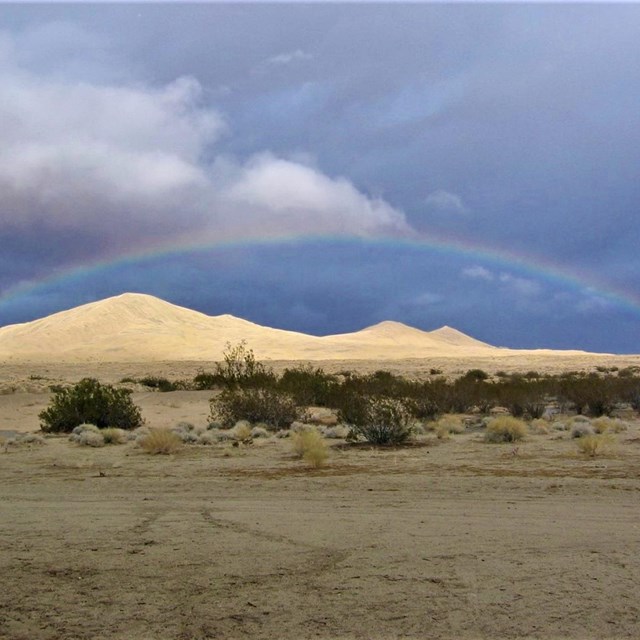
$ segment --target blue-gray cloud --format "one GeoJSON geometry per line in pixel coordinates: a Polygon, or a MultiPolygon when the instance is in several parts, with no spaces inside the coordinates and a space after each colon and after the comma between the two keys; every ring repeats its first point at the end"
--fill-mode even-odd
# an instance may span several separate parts
{"type": "MultiPolygon", "coordinates": [[[[6,5],[0,18],[1,117],[0,146],[0,286],[4,291],[66,265],[179,240],[308,233],[361,235],[421,233],[531,256],[630,292],[637,291],[640,263],[637,258],[640,148],[638,5],[349,5],[139,4],[135,5],[6,5]]],[[[396,313],[415,323],[428,317],[466,328],[491,341],[530,343],[536,337],[558,345],[632,349],[638,319],[599,291],[559,290],[554,284],[500,264],[436,260],[421,264],[420,277],[410,277],[413,254],[361,248],[347,261],[341,249],[326,244],[310,265],[294,250],[289,263],[278,260],[268,287],[260,274],[270,271],[268,259],[234,264],[242,291],[216,301],[281,326],[293,321],[303,328],[335,327],[340,316],[345,328],[396,313]],[[486,299],[511,311],[497,323],[484,310],[486,299]],[[619,329],[600,336],[604,318],[619,329]],[[311,299],[314,286],[326,308],[311,299]]],[[[153,285],[168,295],[177,284],[158,263],[153,285]]],[[[134,270],[121,280],[144,289],[153,283],[146,270],[134,270]]],[[[179,272],[203,286],[197,260],[179,272]]],[[[62,290],[48,300],[64,300],[62,290]]]]}

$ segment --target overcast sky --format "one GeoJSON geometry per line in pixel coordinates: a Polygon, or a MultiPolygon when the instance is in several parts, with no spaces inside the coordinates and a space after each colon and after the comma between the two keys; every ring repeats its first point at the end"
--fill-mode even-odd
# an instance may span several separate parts
{"type": "Polygon", "coordinates": [[[3,5],[0,14],[0,325],[18,322],[125,291],[143,291],[212,314],[231,313],[262,324],[318,334],[352,331],[389,318],[429,330],[447,324],[496,345],[640,352],[640,37],[640,5],[550,4],[273,5],[217,4],[55,5],[3,5]]]}

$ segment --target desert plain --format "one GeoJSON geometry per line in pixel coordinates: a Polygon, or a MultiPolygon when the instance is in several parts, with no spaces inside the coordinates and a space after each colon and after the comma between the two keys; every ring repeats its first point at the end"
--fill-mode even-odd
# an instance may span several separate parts
{"type": "MultiPolygon", "coordinates": [[[[607,639],[640,637],[640,423],[633,413],[625,414],[626,430],[616,433],[608,449],[593,458],[580,453],[569,431],[532,430],[519,443],[489,444],[475,428],[440,439],[427,429],[404,446],[380,447],[331,438],[326,465],[314,469],[294,456],[289,438],[265,437],[243,445],[224,440],[207,446],[186,445],[171,455],[148,455],[134,441],[96,448],[78,445],[65,435],[46,434],[42,442],[9,444],[18,435],[39,432],[38,414],[50,403],[52,385],[73,383],[88,375],[108,383],[147,375],[186,380],[212,362],[183,360],[137,362],[29,357],[0,363],[0,494],[0,638],[8,640],[59,640],[350,639],[607,639]]],[[[454,357],[332,359],[313,363],[329,372],[386,370],[421,378],[433,367],[452,377],[477,366],[486,370],[558,372],[640,364],[638,356],[489,352],[473,348],[454,357]]],[[[206,428],[212,391],[175,391],[163,393],[135,385],[132,396],[150,427],[171,427],[182,421],[206,428]]],[[[269,364],[277,371],[300,361],[273,360],[269,364]]],[[[114,332],[123,332],[123,323],[116,318],[114,332]]],[[[84,318],[87,336],[94,331],[84,318]]],[[[35,330],[52,332],[50,324],[35,330]]]]}
{"type": "MultiPolygon", "coordinates": [[[[640,571],[640,426],[634,418],[607,452],[593,459],[580,454],[568,433],[530,434],[519,444],[487,444],[474,430],[442,440],[427,432],[408,446],[384,449],[332,439],[326,466],[314,470],[293,456],[288,439],[257,439],[250,445],[187,446],[171,456],[149,456],[133,443],[92,449],[70,442],[66,436],[47,435],[45,443],[6,447],[0,454],[1,569],[0,638],[39,639],[371,638],[505,638],[592,639],[640,637],[640,605],[637,594],[640,571]]],[[[6,365],[1,369],[4,391],[0,398],[1,429],[5,435],[39,430],[37,414],[49,403],[48,384],[93,375],[106,381],[142,373],[183,377],[203,364],[179,363],[6,365]]],[[[179,421],[206,423],[211,391],[136,391],[133,396],[149,425],[170,426],[179,421]]],[[[368,371],[376,362],[337,363],[368,371]]]]}

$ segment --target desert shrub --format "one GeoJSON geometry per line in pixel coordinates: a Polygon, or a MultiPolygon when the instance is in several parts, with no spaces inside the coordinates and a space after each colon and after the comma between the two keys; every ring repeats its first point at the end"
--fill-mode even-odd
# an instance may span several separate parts
{"type": "Polygon", "coordinates": [[[464,379],[476,382],[483,381],[489,379],[489,375],[484,371],[480,369],[471,369],[464,374],[463,379],[464,379]]]}
{"type": "Polygon", "coordinates": [[[245,442],[251,440],[252,429],[250,423],[245,420],[239,420],[234,426],[231,432],[234,439],[240,442],[245,442]]]}
{"type": "Polygon", "coordinates": [[[368,397],[358,393],[350,392],[341,396],[338,403],[338,418],[339,422],[349,425],[350,427],[359,426],[364,426],[369,419],[369,410],[370,400],[368,397]]]}
{"type": "Polygon", "coordinates": [[[166,378],[162,377],[147,376],[139,380],[140,383],[148,387],[157,389],[161,392],[169,392],[189,388],[191,385],[185,381],[171,381],[166,378]]]}
{"type": "Polygon", "coordinates": [[[211,390],[223,384],[224,380],[221,376],[216,373],[201,371],[199,371],[193,379],[192,385],[195,390],[211,390]]]}
{"type": "Polygon", "coordinates": [[[250,433],[250,437],[254,439],[264,438],[268,438],[270,435],[269,431],[265,428],[261,426],[256,425],[251,429],[250,433]]]}
{"type": "Polygon", "coordinates": [[[581,438],[589,436],[594,434],[594,430],[589,422],[574,422],[571,431],[571,438],[581,438]]]}
{"type": "Polygon", "coordinates": [[[217,433],[211,430],[209,430],[204,432],[199,435],[197,440],[197,444],[204,445],[211,445],[219,442],[218,435],[217,433]]]}
{"type": "Polygon", "coordinates": [[[365,419],[359,424],[348,423],[351,430],[350,436],[354,439],[361,437],[374,444],[388,445],[404,443],[411,435],[411,422],[412,416],[405,403],[398,399],[381,397],[366,397],[365,402],[365,419]]]}
{"type": "Polygon", "coordinates": [[[292,431],[289,438],[291,443],[291,447],[294,454],[297,458],[302,458],[304,451],[305,442],[306,440],[303,436],[313,432],[318,433],[312,428],[307,428],[296,431],[292,431]]]}
{"type": "Polygon", "coordinates": [[[41,429],[46,432],[70,432],[75,427],[84,423],[90,423],[102,428],[110,426],[126,429],[132,429],[139,426],[143,421],[139,408],[131,400],[129,390],[115,388],[111,385],[99,383],[96,379],[86,378],[71,387],[61,389],[55,392],[48,408],[40,413],[41,429]]]}
{"type": "Polygon", "coordinates": [[[613,439],[611,435],[606,433],[601,434],[594,434],[581,437],[577,442],[577,444],[579,451],[591,457],[594,457],[602,453],[613,443],[613,439]]]}
{"type": "Polygon", "coordinates": [[[46,443],[45,439],[41,435],[34,433],[26,433],[18,436],[18,440],[23,444],[29,444],[42,445],[46,443]]]}
{"type": "Polygon", "coordinates": [[[151,430],[138,441],[142,449],[146,452],[152,454],[162,454],[167,455],[177,452],[182,446],[182,441],[178,435],[170,429],[164,428],[149,429],[151,430]]]}
{"type": "Polygon", "coordinates": [[[101,447],[105,445],[105,440],[102,433],[99,431],[84,430],[73,439],[77,444],[85,446],[96,447],[101,447]]]}
{"type": "Polygon", "coordinates": [[[193,424],[186,422],[180,422],[170,429],[171,431],[179,437],[182,443],[187,444],[194,444],[198,442],[200,433],[193,424]]]}
{"type": "Polygon", "coordinates": [[[299,414],[297,407],[293,399],[286,394],[270,389],[248,388],[226,388],[218,395],[210,400],[211,411],[210,420],[220,420],[223,426],[230,427],[240,420],[246,420],[251,423],[262,423],[272,430],[288,427],[295,421],[299,414]]]}
{"type": "Polygon", "coordinates": [[[464,432],[465,428],[460,417],[451,415],[444,415],[432,426],[438,439],[446,439],[451,433],[455,433],[459,434],[464,432]]]}
{"type": "Polygon", "coordinates": [[[79,442],[81,435],[86,432],[91,432],[96,434],[100,434],[100,429],[96,426],[92,424],[83,423],[73,428],[69,436],[69,440],[75,442],[79,442]]]}
{"type": "Polygon", "coordinates": [[[522,421],[511,416],[500,416],[489,421],[485,435],[485,441],[491,443],[501,443],[518,441],[524,438],[527,432],[526,424],[522,421]]]}
{"type": "Polygon", "coordinates": [[[71,433],[76,435],[86,431],[100,432],[100,429],[95,424],[89,423],[83,423],[78,425],[72,429],[71,433]]]}
{"type": "Polygon", "coordinates": [[[432,420],[436,418],[440,412],[440,408],[438,402],[432,397],[423,394],[422,396],[412,399],[409,405],[409,409],[414,417],[419,420],[432,420]]]}
{"type": "Polygon", "coordinates": [[[148,435],[150,431],[149,427],[143,426],[135,429],[131,431],[127,432],[129,442],[130,441],[134,441],[139,443],[140,440],[148,435]]]}
{"type": "Polygon", "coordinates": [[[604,415],[610,415],[614,409],[618,394],[614,381],[610,378],[600,378],[595,374],[582,377],[573,377],[564,379],[560,389],[560,394],[566,399],[573,404],[577,414],[587,413],[592,416],[597,417],[604,415]]]}
{"type": "Polygon", "coordinates": [[[220,382],[227,387],[275,387],[276,375],[262,363],[256,360],[253,350],[247,347],[247,342],[243,340],[234,346],[227,342],[222,362],[216,364],[216,370],[215,374],[220,382]]]}
{"type": "Polygon", "coordinates": [[[294,433],[291,439],[294,452],[296,455],[312,466],[318,468],[324,464],[328,456],[326,442],[320,433],[314,429],[294,433]]]}
{"type": "Polygon", "coordinates": [[[334,426],[326,427],[324,431],[324,437],[328,439],[346,439],[349,432],[349,429],[343,425],[336,425],[334,426]]]}
{"type": "Polygon", "coordinates": [[[540,419],[533,419],[529,425],[529,432],[540,435],[544,435],[549,433],[549,424],[546,420],[540,419]]]}
{"type": "Polygon", "coordinates": [[[22,434],[18,434],[11,438],[5,438],[0,436],[0,446],[4,446],[5,453],[8,450],[9,446],[32,445],[43,445],[47,442],[41,435],[32,433],[24,433],[22,434]]]}
{"type": "Polygon", "coordinates": [[[619,433],[626,430],[628,426],[624,421],[607,417],[600,417],[592,420],[591,424],[595,433],[601,434],[602,433],[619,433]]]}
{"type": "Polygon", "coordinates": [[[546,409],[546,403],[542,400],[538,401],[534,400],[530,400],[525,403],[524,408],[524,414],[529,417],[529,419],[533,420],[542,418],[546,409]]]}
{"type": "Polygon", "coordinates": [[[285,369],[278,383],[279,389],[293,397],[298,405],[309,406],[326,406],[330,399],[332,392],[338,384],[334,376],[327,374],[320,368],[314,368],[310,365],[303,365],[290,369],[285,369]]]}
{"type": "Polygon", "coordinates": [[[101,430],[101,434],[103,438],[105,444],[124,444],[128,439],[126,431],[119,428],[112,427],[101,430]]]}

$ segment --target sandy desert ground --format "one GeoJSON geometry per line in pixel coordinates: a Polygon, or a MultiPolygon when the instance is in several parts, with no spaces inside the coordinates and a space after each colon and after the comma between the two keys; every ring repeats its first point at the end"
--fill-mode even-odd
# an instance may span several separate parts
{"type": "MultiPolygon", "coordinates": [[[[595,639],[640,637],[640,605],[636,594],[640,576],[640,423],[634,422],[604,456],[585,458],[565,431],[530,436],[518,446],[485,444],[480,433],[470,432],[440,441],[428,435],[409,448],[380,449],[333,440],[327,467],[314,471],[292,456],[290,442],[280,439],[256,440],[252,446],[190,446],[171,456],[149,456],[131,443],[94,449],[75,445],[62,436],[47,437],[45,445],[19,445],[0,452],[0,563],[3,587],[0,591],[0,638],[12,640],[270,638],[382,639],[403,638],[491,639],[496,638],[595,639]]],[[[211,392],[136,393],[149,424],[170,426],[181,419],[203,424],[211,392]]],[[[14,379],[33,388],[0,396],[1,431],[37,430],[37,414],[48,401],[40,374],[13,370],[14,379]]],[[[49,378],[77,380],[87,370],[49,370],[49,378]]],[[[103,380],[132,374],[115,367],[102,367],[103,380]]]]}

